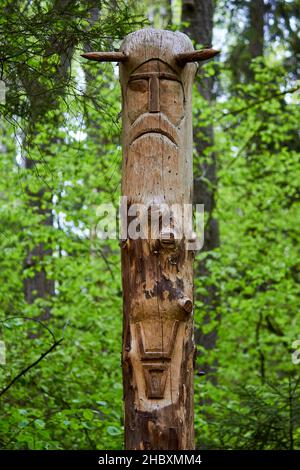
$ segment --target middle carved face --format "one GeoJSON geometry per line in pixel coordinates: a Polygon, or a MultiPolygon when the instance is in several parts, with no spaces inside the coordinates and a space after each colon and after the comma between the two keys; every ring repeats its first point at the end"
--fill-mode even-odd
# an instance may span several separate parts
{"type": "Polygon", "coordinates": [[[168,120],[173,126],[177,127],[184,115],[184,93],[181,81],[175,72],[166,64],[158,60],[152,60],[143,64],[131,74],[127,87],[127,106],[129,119],[132,125],[137,119],[142,117],[146,119],[148,114],[159,114],[168,120]]]}

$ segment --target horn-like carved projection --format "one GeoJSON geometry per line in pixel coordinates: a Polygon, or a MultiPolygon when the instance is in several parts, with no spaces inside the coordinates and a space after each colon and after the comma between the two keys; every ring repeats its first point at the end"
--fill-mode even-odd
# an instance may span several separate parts
{"type": "Polygon", "coordinates": [[[88,52],[80,55],[82,56],[82,57],[90,60],[104,62],[124,62],[127,60],[127,56],[124,53],[120,52],[88,52]]]}
{"type": "Polygon", "coordinates": [[[193,62],[206,60],[217,54],[213,49],[195,51],[189,38],[183,33],[146,28],[128,35],[124,40],[119,52],[104,53],[100,52],[84,54],[87,59],[120,62],[120,77],[123,107],[122,112],[123,136],[122,195],[127,197],[127,213],[121,215],[122,225],[130,223],[129,210],[137,204],[146,208],[146,218],[151,222],[158,217],[159,221],[154,237],[147,229],[145,238],[132,238],[128,229],[121,244],[123,299],[124,312],[122,361],[125,410],[125,448],[145,450],[173,450],[194,449],[193,370],[194,353],[193,320],[193,266],[194,252],[189,249],[190,236],[186,235],[177,236],[180,218],[175,209],[170,212],[170,224],[166,227],[163,222],[164,208],[182,207],[192,203],[193,174],[192,169],[192,87],[197,66],[193,62]]]}
{"type": "MultiPolygon", "coordinates": [[[[195,62],[199,62],[211,59],[221,52],[213,49],[203,49],[199,50],[190,52],[182,53],[175,55],[175,59],[177,63],[181,66],[183,66],[187,63],[195,62]]],[[[82,57],[90,60],[104,62],[124,62],[128,60],[128,56],[122,52],[115,51],[117,52],[90,52],[81,54],[82,57]]]]}

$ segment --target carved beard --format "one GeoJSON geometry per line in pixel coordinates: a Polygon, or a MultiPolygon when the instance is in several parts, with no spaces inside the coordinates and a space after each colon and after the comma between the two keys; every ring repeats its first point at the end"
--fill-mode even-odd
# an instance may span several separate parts
{"type": "MultiPolygon", "coordinates": [[[[130,148],[128,157],[130,162],[129,165],[132,165],[132,171],[138,176],[136,189],[137,201],[143,195],[144,179],[151,175],[152,187],[148,193],[148,197],[154,202],[162,195],[161,188],[165,186],[164,181],[168,181],[171,171],[176,171],[178,174],[178,155],[177,146],[162,134],[154,133],[145,134],[134,141],[130,148]],[[143,168],[144,175],[141,174],[141,168],[143,168]]],[[[176,188],[167,186],[165,189],[165,194],[170,193],[168,200],[172,200],[172,194],[176,188]]]]}
{"type": "Polygon", "coordinates": [[[130,142],[127,157],[127,170],[136,174],[136,187],[131,189],[132,200],[146,204],[157,203],[163,191],[166,200],[170,203],[176,203],[180,197],[177,191],[180,186],[177,182],[180,174],[178,148],[178,129],[166,118],[161,113],[153,114],[141,115],[133,125],[130,132],[130,142]],[[147,182],[147,191],[145,195],[145,179],[147,182]],[[151,186],[149,189],[149,177],[151,174],[151,186]],[[142,199],[146,196],[147,200],[142,199]]]}

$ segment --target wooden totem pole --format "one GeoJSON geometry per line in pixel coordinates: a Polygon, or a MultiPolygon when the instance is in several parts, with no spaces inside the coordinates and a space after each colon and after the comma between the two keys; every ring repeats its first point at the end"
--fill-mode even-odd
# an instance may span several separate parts
{"type": "Polygon", "coordinates": [[[189,38],[182,33],[146,28],[130,34],[124,39],[119,52],[91,52],[82,56],[94,60],[119,62],[123,105],[123,158],[122,195],[127,198],[127,209],[123,215],[123,226],[130,222],[131,208],[138,204],[147,208],[148,226],[143,238],[130,237],[127,230],[121,244],[124,312],[122,361],[125,409],[125,449],[172,450],[194,449],[193,365],[194,351],[193,324],[193,263],[194,251],[189,248],[191,239],[178,230],[179,220],[175,212],[169,211],[169,224],[165,225],[163,214],[166,207],[182,207],[186,204],[192,204],[193,175],[192,168],[192,121],[191,98],[193,81],[196,70],[195,62],[212,58],[217,52],[211,49],[195,51],[189,38]],[[149,228],[154,220],[159,221],[151,232],[149,228]]]}

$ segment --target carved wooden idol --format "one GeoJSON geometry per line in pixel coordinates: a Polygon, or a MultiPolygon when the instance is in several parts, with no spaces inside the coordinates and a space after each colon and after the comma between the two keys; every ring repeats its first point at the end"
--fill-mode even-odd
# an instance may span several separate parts
{"type": "Polygon", "coordinates": [[[127,35],[121,46],[120,52],[110,53],[89,53],[84,56],[96,60],[114,60],[119,62],[123,104],[123,156],[122,193],[127,199],[127,225],[131,219],[130,209],[138,203],[147,208],[148,225],[143,238],[131,237],[127,232],[121,244],[124,310],[123,349],[122,359],[125,409],[125,449],[194,449],[193,406],[193,366],[194,350],[193,327],[193,251],[188,249],[190,241],[186,235],[180,232],[180,212],[169,210],[169,224],[164,223],[164,213],[168,208],[181,207],[192,202],[193,173],[192,168],[192,118],[191,103],[192,85],[196,69],[195,61],[208,59],[217,53],[212,50],[195,51],[189,38],[182,33],[158,30],[148,28],[127,35]]]}

